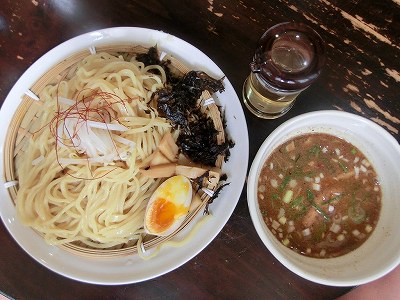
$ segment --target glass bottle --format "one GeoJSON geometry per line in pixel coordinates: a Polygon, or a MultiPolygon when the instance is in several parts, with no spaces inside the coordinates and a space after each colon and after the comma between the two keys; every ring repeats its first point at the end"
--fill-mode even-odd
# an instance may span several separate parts
{"type": "Polygon", "coordinates": [[[320,73],[325,61],[325,50],[322,39],[316,31],[304,24],[300,23],[290,23],[288,22],[275,25],[265,32],[258,43],[253,60],[250,64],[251,73],[246,80],[243,87],[243,96],[244,102],[250,111],[260,118],[269,119],[278,118],[287,112],[292,107],[297,96],[319,77],[320,73]]]}

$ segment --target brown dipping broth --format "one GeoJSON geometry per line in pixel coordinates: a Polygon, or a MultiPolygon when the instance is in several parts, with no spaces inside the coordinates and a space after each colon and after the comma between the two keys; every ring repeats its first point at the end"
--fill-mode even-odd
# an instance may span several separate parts
{"type": "Polygon", "coordinates": [[[340,138],[325,133],[315,133],[300,136],[292,139],[279,146],[269,157],[264,164],[258,180],[258,199],[260,210],[267,226],[279,241],[294,251],[310,257],[325,258],[341,256],[359,247],[372,233],[377,223],[381,207],[381,191],[376,172],[362,152],[351,144],[340,138]]]}

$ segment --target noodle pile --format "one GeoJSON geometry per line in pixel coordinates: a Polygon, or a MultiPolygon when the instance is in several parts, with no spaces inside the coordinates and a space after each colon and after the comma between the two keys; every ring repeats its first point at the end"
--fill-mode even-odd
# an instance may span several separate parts
{"type": "Polygon", "coordinates": [[[45,86],[39,97],[43,105],[43,110],[34,125],[35,131],[30,139],[26,151],[16,158],[16,169],[18,173],[19,187],[16,201],[17,215],[24,224],[30,226],[42,234],[47,242],[54,245],[75,242],[91,248],[107,248],[126,243],[139,238],[143,232],[143,221],[148,199],[160,183],[158,179],[149,178],[141,175],[139,168],[145,165],[164,134],[171,131],[171,125],[163,118],[159,117],[156,110],[149,106],[151,94],[163,86],[166,80],[166,74],[160,65],[146,66],[134,59],[106,53],[98,53],[84,58],[73,71],[57,84],[45,86]],[[149,71],[158,69],[157,75],[149,71]]]}

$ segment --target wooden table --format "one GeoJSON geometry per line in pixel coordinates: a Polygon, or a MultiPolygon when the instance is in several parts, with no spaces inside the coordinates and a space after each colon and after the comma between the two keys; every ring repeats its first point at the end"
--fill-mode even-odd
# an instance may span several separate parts
{"type": "MultiPolygon", "coordinates": [[[[134,26],[162,30],[185,40],[206,53],[224,72],[240,96],[243,82],[249,72],[249,64],[258,39],[266,29],[277,23],[291,20],[306,23],[318,31],[326,42],[327,50],[327,61],[321,78],[300,95],[293,109],[280,119],[268,121],[256,118],[244,108],[247,121],[250,140],[250,164],[263,140],[279,125],[286,120],[302,113],[324,109],[343,110],[367,117],[387,129],[396,139],[400,141],[400,106],[399,102],[400,60],[400,5],[398,0],[340,0],[300,1],[278,0],[266,1],[246,0],[236,1],[228,0],[188,1],[166,0],[162,1],[92,0],[69,1],[53,0],[2,0],[0,7],[0,103],[2,103],[13,85],[27,68],[42,55],[58,44],[77,35],[101,28],[120,26],[134,26]]],[[[307,281],[290,272],[273,257],[259,239],[250,218],[244,191],[232,217],[214,241],[202,252],[183,266],[161,277],[141,283],[122,286],[101,286],[81,283],[59,276],[33,260],[17,245],[1,223],[0,228],[0,291],[18,299],[86,299],[120,299],[124,298],[141,299],[177,298],[186,299],[230,298],[237,299],[249,298],[298,299],[331,299],[346,293],[350,288],[328,287],[307,281]]]]}

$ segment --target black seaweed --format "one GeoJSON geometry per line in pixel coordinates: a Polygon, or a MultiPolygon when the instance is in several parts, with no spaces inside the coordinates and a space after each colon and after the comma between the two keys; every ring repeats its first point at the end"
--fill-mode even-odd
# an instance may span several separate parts
{"type": "Polygon", "coordinates": [[[193,114],[200,115],[199,108],[196,104],[203,91],[207,90],[211,93],[220,92],[224,91],[224,87],[221,80],[217,80],[212,78],[203,72],[197,71],[190,71],[178,82],[158,91],[158,110],[160,114],[175,123],[176,125],[187,126],[190,118],[193,114]]]}
{"type": "MultiPolygon", "coordinates": [[[[209,206],[219,195],[219,194],[224,187],[230,184],[230,182],[222,184],[221,184],[217,187],[213,193],[213,194],[208,200],[204,210],[203,214],[209,214],[209,206]]],[[[204,174],[194,179],[193,180],[196,185],[195,185],[197,188],[196,192],[207,186],[207,179],[209,176],[210,171],[206,171],[204,174]]],[[[227,176],[225,173],[220,176],[220,182],[225,181],[227,180],[227,176]]]]}
{"type": "Polygon", "coordinates": [[[226,183],[219,185],[215,191],[214,190],[213,196],[211,196],[207,203],[207,205],[205,207],[204,214],[209,214],[209,205],[213,203],[214,200],[218,197],[220,192],[221,192],[224,187],[230,185],[230,183],[226,183]]]}
{"type": "MultiPolygon", "coordinates": [[[[141,53],[136,55],[136,60],[143,63],[145,66],[154,65],[158,65],[162,66],[165,71],[167,80],[167,83],[172,84],[174,84],[180,80],[180,78],[179,77],[174,75],[170,68],[171,61],[170,60],[160,61],[158,51],[156,46],[152,47],[150,47],[147,53],[141,53]]],[[[157,69],[149,70],[155,74],[160,75],[160,73],[157,69]]]]}
{"type": "Polygon", "coordinates": [[[156,95],[157,101],[157,108],[160,115],[167,118],[176,126],[180,126],[180,134],[177,140],[177,143],[182,153],[189,157],[192,161],[206,165],[215,166],[218,155],[223,154],[227,160],[229,153],[229,149],[235,144],[229,140],[219,145],[217,139],[218,131],[216,130],[212,119],[203,113],[197,103],[202,93],[206,90],[212,93],[225,91],[222,83],[222,79],[218,80],[211,77],[205,73],[200,71],[190,71],[178,82],[158,91],[156,95]]]}
{"type": "Polygon", "coordinates": [[[229,155],[229,150],[234,144],[229,140],[221,144],[217,144],[217,137],[218,131],[215,129],[213,121],[207,116],[201,116],[189,122],[188,127],[184,130],[182,130],[177,140],[177,143],[183,153],[189,157],[193,162],[200,163],[211,166],[215,166],[218,155],[223,154],[226,159],[229,155]]]}
{"type": "Polygon", "coordinates": [[[145,66],[154,65],[158,65],[162,62],[160,62],[158,52],[156,47],[150,47],[147,53],[136,54],[136,60],[143,63],[145,66]]]}

